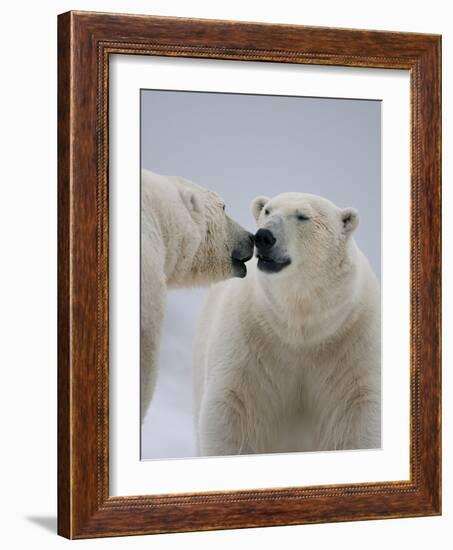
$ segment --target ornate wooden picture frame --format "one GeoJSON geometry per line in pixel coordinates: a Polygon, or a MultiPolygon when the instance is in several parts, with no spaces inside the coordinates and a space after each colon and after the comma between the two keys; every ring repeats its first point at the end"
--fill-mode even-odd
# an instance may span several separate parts
{"type": "Polygon", "coordinates": [[[436,515],[441,514],[441,70],[441,38],[436,35],[325,28],[80,12],[71,12],[59,15],[58,28],[58,332],[58,533],[68,538],[82,538],[142,534],[436,515]],[[404,69],[410,72],[411,119],[410,342],[410,480],[404,481],[176,494],[143,495],[118,497],[109,495],[109,275],[109,202],[108,145],[109,56],[113,54],[223,59],[227,60],[395,69],[404,69]]]}

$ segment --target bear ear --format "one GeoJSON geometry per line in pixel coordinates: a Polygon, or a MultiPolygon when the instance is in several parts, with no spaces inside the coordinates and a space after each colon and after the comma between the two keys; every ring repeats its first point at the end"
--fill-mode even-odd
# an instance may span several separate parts
{"type": "Polygon", "coordinates": [[[202,209],[200,201],[198,197],[195,192],[189,189],[179,189],[179,193],[182,200],[189,212],[195,212],[199,213],[202,209]]]}
{"type": "Polygon", "coordinates": [[[345,234],[351,234],[355,230],[358,225],[359,221],[359,215],[357,210],[353,208],[349,207],[341,210],[341,217],[343,228],[345,234]]]}
{"type": "Polygon", "coordinates": [[[252,201],[251,206],[251,211],[256,221],[257,221],[260,214],[264,206],[269,200],[269,198],[265,196],[258,196],[252,201]]]}

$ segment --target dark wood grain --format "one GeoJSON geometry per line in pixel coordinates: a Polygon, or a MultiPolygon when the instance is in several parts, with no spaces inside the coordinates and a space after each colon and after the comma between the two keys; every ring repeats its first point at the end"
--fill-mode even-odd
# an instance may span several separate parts
{"type": "Polygon", "coordinates": [[[69,237],[70,229],[69,203],[70,199],[70,65],[69,61],[70,43],[67,38],[70,32],[70,14],[60,16],[58,30],[58,531],[70,537],[71,498],[70,445],[71,430],[70,417],[70,311],[69,279],[70,247],[69,237]]]}
{"type": "Polygon", "coordinates": [[[58,462],[58,532],[65,537],[76,538],[356,520],[441,514],[440,473],[440,412],[441,234],[440,37],[434,35],[155,17],[72,12],[59,16],[58,189],[59,273],[58,462]],[[411,426],[410,481],[226,492],[125,497],[109,497],[108,480],[108,60],[111,53],[224,59],[399,69],[409,69],[411,76],[411,384],[411,426]]]}

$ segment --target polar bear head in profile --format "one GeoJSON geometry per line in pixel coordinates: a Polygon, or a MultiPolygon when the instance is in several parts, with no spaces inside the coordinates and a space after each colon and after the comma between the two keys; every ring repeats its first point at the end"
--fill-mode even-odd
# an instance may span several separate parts
{"type": "Polygon", "coordinates": [[[164,176],[142,169],[142,227],[143,231],[142,246],[144,261],[163,262],[166,285],[171,288],[203,286],[233,277],[245,277],[247,272],[245,263],[253,256],[253,235],[228,216],[225,203],[219,195],[185,178],[177,176],[164,176]]]}
{"type": "Polygon", "coordinates": [[[256,197],[252,203],[252,212],[257,223],[257,231],[255,235],[256,255],[258,260],[257,265],[259,272],[277,277],[288,277],[296,273],[299,281],[308,285],[314,280],[319,282],[329,276],[334,276],[343,263],[351,236],[356,228],[359,220],[358,212],[353,208],[339,208],[327,199],[315,195],[293,192],[278,195],[271,199],[263,196],[256,197]]]}
{"type": "Polygon", "coordinates": [[[243,228],[226,213],[226,206],[223,200],[219,195],[188,180],[179,178],[176,184],[179,195],[187,211],[180,215],[185,218],[183,230],[187,237],[185,250],[193,250],[193,259],[189,276],[193,284],[205,284],[218,281],[232,277],[245,277],[247,273],[245,263],[252,257],[254,240],[253,235],[243,228]]]}

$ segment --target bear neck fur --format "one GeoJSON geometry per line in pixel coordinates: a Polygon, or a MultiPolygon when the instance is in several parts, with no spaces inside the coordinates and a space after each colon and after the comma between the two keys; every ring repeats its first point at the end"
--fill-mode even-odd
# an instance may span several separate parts
{"type": "Polygon", "coordinates": [[[262,306],[255,311],[260,323],[270,325],[281,341],[294,348],[333,344],[369,314],[371,309],[364,306],[368,301],[370,295],[380,295],[378,282],[368,262],[351,237],[345,249],[345,254],[341,262],[341,269],[329,271],[329,276],[320,283],[319,279],[303,280],[296,272],[285,276],[275,277],[261,272],[255,267],[248,276],[249,291],[257,294],[256,302],[262,306]]]}

